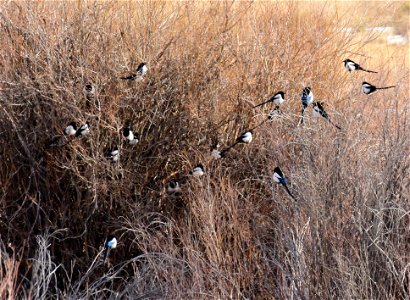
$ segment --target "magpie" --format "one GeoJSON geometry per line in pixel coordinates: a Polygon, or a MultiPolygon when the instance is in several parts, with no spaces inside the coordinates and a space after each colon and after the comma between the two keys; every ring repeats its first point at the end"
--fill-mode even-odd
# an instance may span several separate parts
{"type": "Polygon", "coordinates": [[[305,109],[313,102],[314,98],[313,92],[312,91],[310,87],[305,87],[304,89],[303,87],[301,99],[302,103],[301,122],[302,123],[303,123],[304,113],[305,109]]]}
{"type": "Polygon", "coordinates": [[[253,107],[256,108],[262,106],[270,102],[271,102],[277,106],[280,106],[284,101],[284,96],[285,92],[281,91],[280,91],[276,93],[268,100],[253,107]]]}
{"type": "Polygon", "coordinates": [[[95,88],[91,84],[87,84],[85,85],[84,86],[83,91],[83,95],[89,100],[94,96],[95,92],[95,88]]]}
{"type": "Polygon", "coordinates": [[[127,126],[123,128],[123,136],[128,140],[131,145],[135,145],[136,144],[139,142],[139,137],[138,133],[134,133],[131,128],[127,126]]]}
{"type": "Polygon", "coordinates": [[[114,162],[117,162],[119,159],[119,152],[118,147],[117,147],[113,148],[114,149],[108,151],[106,155],[106,157],[109,161],[110,160],[114,162]]]}
{"type": "Polygon", "coordinates": [[[359,70],[366,72],[373,73],[378,73],[374,71],[367,70],[361,67],[360,65],[349,59],[343,60],[345,68],[350,72],[352,71],[359,70]]]}
{"type": "Polygon", "coordinates": [[[196,167],[195,166],[191,172],[190,170],[190,174],[194,177],[200,177],[204,175],[205,174],[205,170],[203,165],[202,164],[198,164],[196,167]]]}
{"type": "Polygon", "coordinates": [[[103,261],[105,262],[108,257],[110,250],[116,248],[117,246],[117,239],[112,235],[110,235],[106,240],[104,243],[104,256],[103,261]]]}
{"type": "Polygon", "coordinates": [[[140,63],[137,67],[137,73],[132,73],[128,76],[124,77],[121,77],[121,79],[126,80],[137,80],[135,79],[141,80],[144,75],[146,75],[147,71],[148,71],[148,67],[147,67],[146,63],[140,63]]]}
{"type": "Polygon", "coordinates": [[[362,85],[362,91],[363,93],[368,95],[376,91],[376,90],[387,89],[395,87],[395,86],[380,87],[380,88],[377,87],[367,82],[363,82],[362,85]]]}
{"type": "Polygon", "coordinates": [[[316,117],[322,117],[328,120],[328,122],[338,129],[340,130],[342,128],[332,122],[329,117],[327,113],[324,109],[323,104],[323,103],[318,101],[313,103],[313,116],[316,117]]]}
{"type": "Polygon", "coordinates": [[[296,200],[294,196],[291,193],[287,185],[287,183],[286,179],[283,174],[280,168],[279,167],[275,167],[274,169],[273,178],[274,182],[275,182],[284,186],[288,194],[295,200],[296,200]]]}
{"type": "Polygon", "coordinates": [[[179,182],[177,181],[171,180],[167,185],[166,190],[168,195],[172,195],[176,196],[181,195],[181,188],[179,182]]]}
{"type": "Polygon", "coordinates": [[[69,135],[67,136],[75,135],[77,131],[77,127],[75,123],[76,122],[70,122],[64,130],[64,132],[63,130],[64,135],[69,135]]]}
{"type": "Polygon", "coordinates": [[[75,134],[76,137],[80,138],[88,134],[89,134],[89,122],[86,122],[86,124],[84,124],[79,128],[77,130],[75,134]]]}
{"type": "Polygon", "coordinates": [[[141,76],[147,75],[146,74],[148,70],[148,68],[145,62],[140,63],[137,67],[137,74],[141,76]]]}

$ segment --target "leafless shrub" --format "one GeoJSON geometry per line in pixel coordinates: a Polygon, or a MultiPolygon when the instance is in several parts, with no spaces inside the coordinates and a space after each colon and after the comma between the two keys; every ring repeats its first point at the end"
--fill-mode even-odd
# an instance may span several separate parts
{"type": "MultiPolygon", "coordinates": [[[[410,170],[408,53],[401,49],[382,55],[372,50],[379,34],[362,30],[370,19],[350,16],[370,16],[367,6],[340,9],[328,3],[274,2],[97,2],[38,2],[5,2],[0,9],[0,54],[3,73],[0,83],[0,195],[1,199],[0,216],[0,298],[143,299],[409,299],[410,170]],[[223,147],[231,144],[239,134],[266,119],[269,108],[252,109],[255,105],[281,89],[287,92],[282,116],[258,126],[253,143],[234,147],[223,160],[210,160],[210,146],[218,142],[223,147]],[[311,85],[316,98],[324,101],[331,118],[343,128],[339,131],[324,120],[307,117],[304,126],[298,126],[301,88],[311,85]],[[183,196],[170,198],[163,192],[166,182],[183,178],[199,161],[205,165],[206,176],[181,181],[183,196]],[[271,172],[275,166],[282,166],[296,200],[290,199],[280,186],[272,188],[271,172]],[[346,73],[341,62],[346,57],[356,58],[379,74],[346,73]],[[80,138],[62,136],[62,130],[71,120],[79,124],[90,123],[90,135],[80,138]],[[397,87],[365,97],[360,91],[360,84],[365,78],[376,84],[387,82],[397,87]],[[134,71],[140,61],[148,62],[149,72],[142,81],[130,82],[118,79],[134,71]],[[101,260],[102,246],[107,234],[115,234],[120,244],[111,251],[107,264],[101,260]],[[122,136],[121,130],[128,120],[141,137],[140,142],[132,147],[122,136]],[[105,151],[116,146],[120,149],[120,162],[110,162],[104,156],[105,151]],[[93,97],[83,96],[84,84],[93,84],[93,97]]],[[[395,4],[377,4],[387,11],[396,10],[395,4]]]]}

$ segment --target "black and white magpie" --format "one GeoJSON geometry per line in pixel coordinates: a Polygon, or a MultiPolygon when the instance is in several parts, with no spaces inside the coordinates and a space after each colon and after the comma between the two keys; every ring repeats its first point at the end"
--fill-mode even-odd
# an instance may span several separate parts
{"type": "Polygon", "coordinates": [[[205,170],[203,165],[201,163],[199,164],[198,165],[194,167],[192,171],[190,171],[190,174],[194,177],[200,177],[204,175],[205,174],[205,170]]]}
{"type": "Polygon", "coordinates": [[[94,86],[90,84],[85,84],[87,85],[84,85],[83,91],[83,95],[89,100],[95,95],[95,90],[94,86]]]}
{"type": "Polygon", "coordinates": [[[273,174],[273,178],[274,182],[275,182],[284,186],[288,194],[295,200],[296,200],[295,198],[291,193],[287,185],[287,181],[282,172],[280,168],[275,166],[273,174]]]}
{"type": "Polygon", "coordinates": [[[79,128],[77,130],[75,134],[76,137],[80,138],[88,134],[89,134],[89,122],[87,122],[84,124],[79,128]]]}
{"type": "Polygon", "coordinates": [[[110,250],[116,248],[117,246],[117,239],[112,235],[111,235],[105,240],[104,245],[104,254],[103,261],[105,262],[108,257],[110,250]]]}
{"type": "Polygon", "coordinates": [[[137,80],[135,79],[141,80],[146,74],[148,70],[146,63],[140,63],[137,67],[137,73],[132,73],[128,76],[124,77],[120,77],[121,79],[126,80],[137,80]]]}
{"type": "Polygon", "coordinates": [[[172,180],[167,184],[166,191],[168,195],[178,196],[181,195],[182,191],[179,182],[177,181],[172,180]]]}
{"type": "Polygon", "coordinates": [[[139,137],[138,133],[134,133],[130,127],[124,127],[123,130],[123,135],[129,142],[129,144],[134,145],[138,143],[139,141],[139,137]]]}
{"type": "Polygon", "coordinates": [[[373,73],[378,73],[374,71],[367,70],[361,67],[360,65],[349,59],[343,60],[345,68],[350,72],[352,71],[359,70],[366,72],[373,73]]]}
{"type": "Polygon", "coordinates": [[[305,87],[304,89],[303,87],[301,99],[302,103],[301,122],[302,123],[303,123],[304,117],[304,112],[307,107],[313,102],[314,98],[313,92],[312,91],[310,87],[305,87]]]}
{"type": "Polygon", "coordinates": [[[63,132],[65,136],[66,135],[70,136],[72,135],[76,135],[77,129],[76,123],[74,122],[70,122],[64,130],[63,132]]]}
{"type": "Polygon", "coordinates": [[[376,91],[376,90],[387,89],[395,87],[396,86],[379,87],[377,87],[367,82],[363,82],[362,85],[362,91],[363,93],[368,95],[376,91]]]}
{"type": "Polygon", "coordinates": [[[280,91],[276,93],[268,100],[253,107],[256,108],[262,106],[270,102],[271,102],[277,106],[279,106],[284,102],[284,98],[285,92],[281,91],[280,91]]]}
{"type": "Polygon", "coordinates": [[[313,103],[313,110],[312,112],[314,117],[322,117],[328,120],[328,122],[338,129],[341,129],[341,127],[340,127],[331,121],[328,115],[323,106],[323,103],[317,101],[313,103]]]}
{"type": "Polygon", "coordinates": [[[107,151],[106,156],[107,159],[111,161],[116,162],[119,160],[119,151],[118,147],[114,147],[113,149],[107,151]]]}
{"type": "Polygon", "coordinates": [[[145,62],[140,63],[137,67],[137,74],[141,76],[145,76],[148,70],[148,68],[145,62]]]}

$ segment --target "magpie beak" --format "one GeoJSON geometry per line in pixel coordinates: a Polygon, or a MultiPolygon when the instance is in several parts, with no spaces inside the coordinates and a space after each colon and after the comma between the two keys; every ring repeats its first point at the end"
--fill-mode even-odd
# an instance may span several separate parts
{"type": "Polygon", "coordinates": [[[304,112],[307,107],[313,102],[314,98],[313,93],[310,87],[305,87],[304,89],[303,87],[301,99],[302,103],[301,122],[302,124],[304,120],[304,112]]]}
{"type": "Polygon", "coordinates": [[[285,92],[281,91],[280,91],[275,94],[268,100],[253,107],[256,108],[262,106],[270,102],[271,102],[277,106],[280,106],[284,101],[284,96],[285,92]]]}
{"type": "Polygon", "coordinates": [[[76,131],[75,136],[79,138],[84,136],[88,134],[89,132],[89,122],[85,122],[87,123],[83,125],[76,131]]]}
{"type": "Polygon", "coordinates": [[[366,72],[373,73],[378,73],[374,71],[367,70],[361,67],[360,65],[349,59],[343,60],[345,68],[350,72],[352,71],[359,70],[366,72]]]}
{"type": "Polygon", "coordinates": [[[104,259],[103,257],[104,263],[108,257],[108,255],[111,249],[113,249],[117,247],[117,239],[112,235],[110,235],[104,243],[104,259]]]}
{"type": "Polygon", "coordinates": [[[194,177],[200,177],[204,175],[205,173],[205,172],[204,168],[202,164],[198,164],[191,172],[190,170],[190,174],[194,177]]]}
{"type": "Polygon", "coordinates": [[[363,82],[362,85],[362,91],[363,93],[368,95],[376,91],[376,90],[387,89],[395,87],[396,86],[379,87],[377,87],[367,82],[363,82]]]}
{"type": "Polygon", "coordinates": [[[280,168],[279,167],[275,167],[274,169],[273,178],[274,182],[275,182],[284,186],[287,192],[291,197],[292,199],[296,200],[295,198],[291,193],[287,185],[287,183],[286,179],[283,174],[280,168]]]}
{"type": "Polygon", "coordinates": [[[328,120],[328,122],[338,129],[340,130],[342,128],[332,122],[329,117],[323,106],[323,103],[322,103],[318,101],[313,103],[313,116],[316,117],[322,117],[328,120]]]}
{"type": "Polygon", "coordinates": [[[106,155],[106,157],[109,161],[110,160],[114,162],[117,162],[119,159],[119,151],[117,147],[116,147],[113,149],[108,151],[106,155]]]}
{"type": "Polygon", "coordinates": [[[138,143],[139,141],[139,137],[138,133],[133,133],[133,132],[130,127],[124,127],[123,132],[123,136],[128,140],[131,145],[134,145],[138,143]]]}
{"type": "Polygon", "coordinates": [[[70,122],[64,130],[64,132],[63,130],[64,135],[69,135],[67,136],[74,135],[75,135],[77,131],[77,127],[75,123],[76,122],[70,122]]]}

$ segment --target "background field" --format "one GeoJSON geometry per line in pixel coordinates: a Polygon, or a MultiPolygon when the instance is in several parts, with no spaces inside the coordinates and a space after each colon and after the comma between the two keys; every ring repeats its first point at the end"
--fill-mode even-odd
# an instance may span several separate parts
{"type": "Polygon", "coordinates": [[[409,6],[408,2],[136,2],[126,1],[82,2],[21,2],[0,3],[0,66],[2,71],[0,81],[0,299],[89,298],[128,299],[410,299],[410,203],[409,44],[391,45],[386,43],[387,36],[394,34],[409,35],[409,6]],[[259,127],[251,144],[234,148],[225,159],[216,161],[210,158],[211,145],[218,142],[222,148],[232,143],[240,133],[265,119],[271,107],[251,108],[279,90],[287,91],[283,115],[259,127]],[[301,109],[300,96],[303,86],[311,86],[317,99],[324,101],[331,119],[343,128],[339,132],[323,119],[313,119],[309,108],[304,126],[297,126],[301,109]],[[48,147],[48,143],[72,120],[78,123],[90,121],[91,135],[64,145],[48,147]],[[181,198],[168,198],[163,190],[168,181],[185,175],[200,161],[206,166],[206,176],[186,182],[181,198]],[[298,201],[293,201],[280,186],[272,188],[272,169],[281,166],[298,201]],[[120,135],[126,120],[132,120],[135,128],[141,135],[141,142],[133,148],[120,135]],[[142,82],[123,82],[118,77],[129,74],[142,61],[148,62],[149,72],[142,82]],[[115,234],[119,242],[105,265],[101,260],[102,245],[107,234],[115,234]],[[378,74],[345,72],[342,61],[348,57],[378,74]],[[379,91],[369,97],[361,93],[362,80],[379,86],[396,85],[394,89],[379,91]],[[104,152],[115,145],[120,147],[120,162],[111,164],[104,157],[104,152]],[[90,102],[82,94],[83,85],[91,82],[96,88],[96,98],[90,102]],[[371,27],[392,27],[389,31],[371,27]]]}

